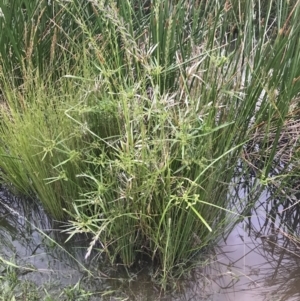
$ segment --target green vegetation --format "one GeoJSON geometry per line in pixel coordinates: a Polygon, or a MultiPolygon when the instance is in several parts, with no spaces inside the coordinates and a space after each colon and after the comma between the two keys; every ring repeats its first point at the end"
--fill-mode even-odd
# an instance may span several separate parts
{"type": "MultiPolygon", "coordinates": [[[[18,1],[2,1],[0,24],[0,169],[3,182],[16,191],[39,200],[54,218],[71,220],[65,230],[71,237],[77,233],[89,233],[93,236],[87,256],[95,246],[113,264],[118,262],[130,267],[142,260],[154,262],[153,279],[160,279],[164,287],[170,281],[183,275],[192,259],[215,239],[233,220],[227,213],[232,204],[228,193],[238,162],[244,162],[242,173],[253,167],[246,155],[247,147],[259,129],[263,129],[259,142],[260,165],[254,168],[258,179],[262,184],[271,181],[270,174],[281,141],[280,136],[287,120],[296,117],[298,105],[294,105],[300,90],[299,1],[228,1],[223,0],[201,1],[194,0],[112,1],[28,1],[18,5],[18,1]]],[[[291,169],[285,168],[279,176],[287,178],[291,169]]],[[[290,147],[292,155],[299,149],[297,142],[290,147]]]]}
{"type": "Polygon", "coordinates": [[[44,287],[38,287],[33,281],[25,280],[19,280],[19,276],[17,273],[18,269],[10,269],[11,270],[6,272],[5,276],[0,276],[0,291],[1,289],[0,298],[1,301],[15,301],[19,300],[34,301],[55,301],[59,300],[70,301],[76,300],[81,301],[89,301],[92,294],[86,291],[80,287],[80,283],[75,284],[77,285],[65,287],[58,295],[50,294],[45,288],[46,284],[44,287]]]}

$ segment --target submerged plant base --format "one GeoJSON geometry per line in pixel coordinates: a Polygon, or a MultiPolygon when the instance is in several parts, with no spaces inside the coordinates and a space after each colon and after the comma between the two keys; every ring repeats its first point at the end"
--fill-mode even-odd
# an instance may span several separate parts
{"type": "MultiPolygon", "coordinates": [[[[187,301],[236,300],[237,296],[245,301],[248,296],[260,301],[271,300],[275,295],[278,300],[288,301],[300,294],[297,289],[299,254],[299,233],[298,220],[300,216],[296,206],[291,206],[290,200],[279,203],[280,195],[274,194],[271,198],[266,191],[255,205],[250,215],[240,224],[214,249],[207,249],[207,253],[194,260],[194,269],[191,265],[181,277],[169,281],[172,285],[162,292],[160,283],[154,284],[157,277],[153,277],[157,271],[148,260],[141,261],[129,269],[118,263],[113,267],[105,266],[99,256],[97,248],[92,252],[88,262],[84,260],[87,243],[79,234],[66,245],[52,238],[46,215],[26,199],[13,198],[2,191],[1,195],[0,246],[0,300],[53,301],[59,300],[70,301],[124,300],[143,301],[187,301]],[[263,236],[270,237],[274,231],[277,236],[276,243],[259,239],[263,236]],[[283,291],[278,288],[278,284],[288,284],[293,290],[286,289],[283,291]],[[291,207],[283,212],[278,212],[281,206],[291,207]],[[291,229],[291,220],[294,225],[291,229]]],[[[242,193],[242,188],[237,196],[232,195],[232,204],[237,205],[239,196],[243,195],[241,202],[252,202],[252,197],[242,193]]],[[[246,189],[258,189],[248,183],[246,189]]],[[[280,191],[283,195],[289,191],[288,186],[286,191],[280,191]]],[[[61,233],[55,238],[60,239],[61,233]]]]}
{"type": "MultiPolygon", "coordinates": [[[[88,245],[87,237],[81,237],[84,235],[76,235],[68,244],[64,244],[65,236],[57,229],[51,229],[51,221],[41,208],[37,207],[28,199],[16,198],[6,191],[1,191],[0,205],[1,211],[0,234],[0,300],[7,301],[19,300],[34,301],[55,301],[59,300],[70,301],[79,300],[83,301],[112,300],[126,300],[145,300],[149,298],[153,300],[176,300],[175,286],[179,289],[180,281],[174,279],[173,285],[163,292],[159,283],[155,281],[154,275],[158,270],[147,260],[141,260],[129,269],[120,264],[113,266],[104,263],[104,259],[99,257],[97,247],[91,254],[90,260],[84,259],[86,249],[88,245]]],[[[190,272],[181,277],[190,279],[190,272]]]]}

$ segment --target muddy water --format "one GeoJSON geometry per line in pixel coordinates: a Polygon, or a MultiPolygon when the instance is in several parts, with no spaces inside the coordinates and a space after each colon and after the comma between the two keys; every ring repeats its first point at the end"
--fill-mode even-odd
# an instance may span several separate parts
{"type": "Polygon", "coordinates": [[[35,205],[32,201],[17,198],[3,191],[0,194],[0,275],[4,278],[9,274],[7,270],[11,270],[11,265],[7,262],[11,262],[18,267],[16,270],[19,280],[25,280],[32,281],[39,286],[43,285],[49,293],[63,287],[76,284],[82,278],[84,266],[80,264],[85,250],[79,246],[83,246],[82,241],[79,240],[72,242],[72,245],[64,244],[65,238],[57,235],[58,231],[53,227],[54,223],[49,220],[43,210],[35,205]],[[43,232],[39,230],[43,228],[43,232]],[[58,240],[58,244],[54,243],[58,240]]]}
{"type": "Polygon", "coordinates": [[[268,197],[264,196],[263,200],[261,200],[253,210],[251,216],[235,227],[226,240],[221,243],[215,267],[219,274],[211,273],[213,295],[211,300],[216,301],[239,300],[248,301],[252,300],[259,301],[287,301],[300,300],[300,240],[297,238],[299,234],[299,228],[298,224],[299,216],[297,206],[291,206],[285,209],[282,205],[276,207],[274,211],[274,206],[269,206],[271,202],[267,202],[268,197]],[[293,219],[293,228],[290,227],[289,222],[293,219]]]}
{"type": "MultiPolygon", "coordinates": [[[[0,194],[0,258],[12,261],[22,267],[18,273],[20,279],[30,279],[39,285],[43,285],[49,292],[58,290],[69,285],[75,285],[78,281],[82,281],[86,288],[96,291],[110,290],[115,292],[105,299],[95,295],[92,300],[151,300],[178,301],[183,300],[196,301],[234,301],[238,300],[249,301],[292,301],[300,300],[300,242],[296,238],[300,232],[297,220],[299,216],[295,206],[288,208],[277,206],[275,211],[266,194],[251,213],[251,217],[245,219],[235,227],[229,235],[221,241],[215,251],[210,256],[210,263],[204,267],[200,268],[190,275],[190,280],[178,284],[179,293],[169,293],[164,296],[151,284],[150,271],[147,267],[129,275],[116,269],[114,275],[115,279],[105,280],[98,278],[87,278],[85,267],[89,269],[96,266],[95,261],[88,263],[83,260],[88,242],[84,239],[79,237],[70,244],[64,244],[65,237],[59,237],[53,228],[53,224],[42,211],[31,203],[16,199],[4,192],[0,194]],[[30,212],[30,216],[26,220],[24,212],[30,212]],[[43,229],[47,235],[40,233],[39,228],[43,229]],[[58,239],[60,247],[53,242],[58,239]]],[[[0,264],[0,274],[5,276],[5,264],[0,264]]]]}

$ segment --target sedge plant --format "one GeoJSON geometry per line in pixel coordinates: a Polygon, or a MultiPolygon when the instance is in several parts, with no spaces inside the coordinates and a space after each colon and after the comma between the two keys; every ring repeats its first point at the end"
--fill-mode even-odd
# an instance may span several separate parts
{"type": "MultiPolygon", "coordinates": [[[[2,96],[0,147],[1,160],[0,167],[3,180],[24,192],[36,195],[52,215],[62,219],[62,208],[68,214],[70,222],[66,230],[70,236],[84,232],[93,235],[87,257],[95,246],[113,264],[118,262],[129,268],[141,259],[154,263],[153,277],[160,279],[163,286],[184,274],[194,256],[208,247],[229,224],[228,211],[231,201],[228,193],[237,163],[244,159],[244,150],[257,128],[263,124],[265,131],[264,140],[268,141],[270,130],[275,128],[278,136],[289,113],[291,103],[299,93],[299,26],[297,22],[300,16],[299,1],[227,1],[223,0],[203,1],[190,0],[114,1],[55,1],[50,3],[52,15],[60,16],[52,25],[48,43],[42,51],[42,56],[34,55],[29,66],[23,55],[17,63],[18,69],[10,70],[2,53],[1,86],[2,96]],[[50,53],[57,53],[57,65],[49,65],[50,53]]],[[[272,149],[262,162],[258,174],[260,181],[267,180],[279,142],[275,135],[272,149]]],[[[37,19],[49,21],[47,15],[39,13],[37,19]]],[[[8,39],[9,35],[2,32],[2,39],[8,39]]],[[[28,7],[22,13],[30,12],[28,7]]]]}

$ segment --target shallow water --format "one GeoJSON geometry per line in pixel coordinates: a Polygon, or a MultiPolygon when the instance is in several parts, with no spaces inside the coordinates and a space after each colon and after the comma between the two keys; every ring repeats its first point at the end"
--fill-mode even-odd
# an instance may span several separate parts
{"type": "Polygon", "coordinates": [[[224,301],[239,300],[248,301],[252,300],[259,301],[285,301],[300,300],[300,287],[299,283],[300,269],[300,240],[297,239],[299,231],[298,223],[299,219],[298,210],[296,206],[290,206],[286,211],[282,205],[277,206],[274,214],[274,206],[270,206],[270,199],[267,203],[268,196],[264,195],[253,210],[251,216],[235,227],[226,240],[221,243],[216,262],[215,267],[211,267],[212,290],[213,294],[210,300],[217,301],[224,301]],[[296,222],[293,228],[288,227],[289,219],[287,217],[293,215],[296,222]],[[212,269],[219,270],[219,277],[212,269]]]}
{"type": "Polygon", "coordinates": [[[31,201],[19,199],[2,190],[0,197],[0,275],[4,277],[8,275],[7,271],[11,266],[6,262],[11,262],[19,268],[16,269],[19,280],[25,280],[32,281],[39,286],[43,286],[50,292],[63,287],[76,284],[82,277],[83,266],[79,263],[85,250],[78,247],[83,244],[80,240],[72,242],[72,245],[63,243],[65,238],[61,237],[58,245],[55,242],[58,238],[56,231],[53,227],[53,223],[48,219],[46,214],[31,201]],[[25,219],[25,212],[29,215],[25,219]],[[43,228],[43,232],[39,230],[43,228]]]}
{"type": "MultiPolygon", "coordinates": [[[[129,275],[116,268],[114,273],[110,272],[114,279],[104,280],[102,276],[105,271],[101,266],[98,278],[88,277],[85,268],[97,270],[97,258],[92,257],[92,262],[84,262],[85,251],[88,246],[88,241],[84,238],[77,237],[72,243],[64,244],[65,237],[60,237],[59,246],[55,244],[54,240],[59,238],[53,229],[53,223],[47,218],[42,209],[35,206],[29,202],[20,200],[2,191],[0,195],[0,258],[13,262],[22,268],[17,270],[19,278],[33,281],[39,286],[45,287],[48,292],[54,292],[69,285],[74,285],[79,282],[83,284],[85,289],[96,291],[106,291],[111,290],[112,294],[102,299],[99,294],[94,296],[92,300],[166,300],[178,301],[183,300],[233,301],[237,300],[250,301],[289,301],[300,300],[300,244],[295,238],[299,232],[298,223],[294,220],[299,218],[296,206],[286,209],[281,206],[276,206],[276,211],[272,212],[268,195],[264,195],[262,200],[253,210],[251,216],[236,226],[230,234],[220,242],[214,253],[210,257],[210,263],[204,268],[200,268],[192,273],[190,280],[178,284],[179,293],[169,293],[164,296],[152,285],[148,267],[129,275]],[[31,212],[29,218],[25,219],[25,212],[31,212]],[[39,232],[40,227],[46,234],[39,232]]],[[[0,262],[0,275],[5,275],[5,264],[0,262]]]]}

